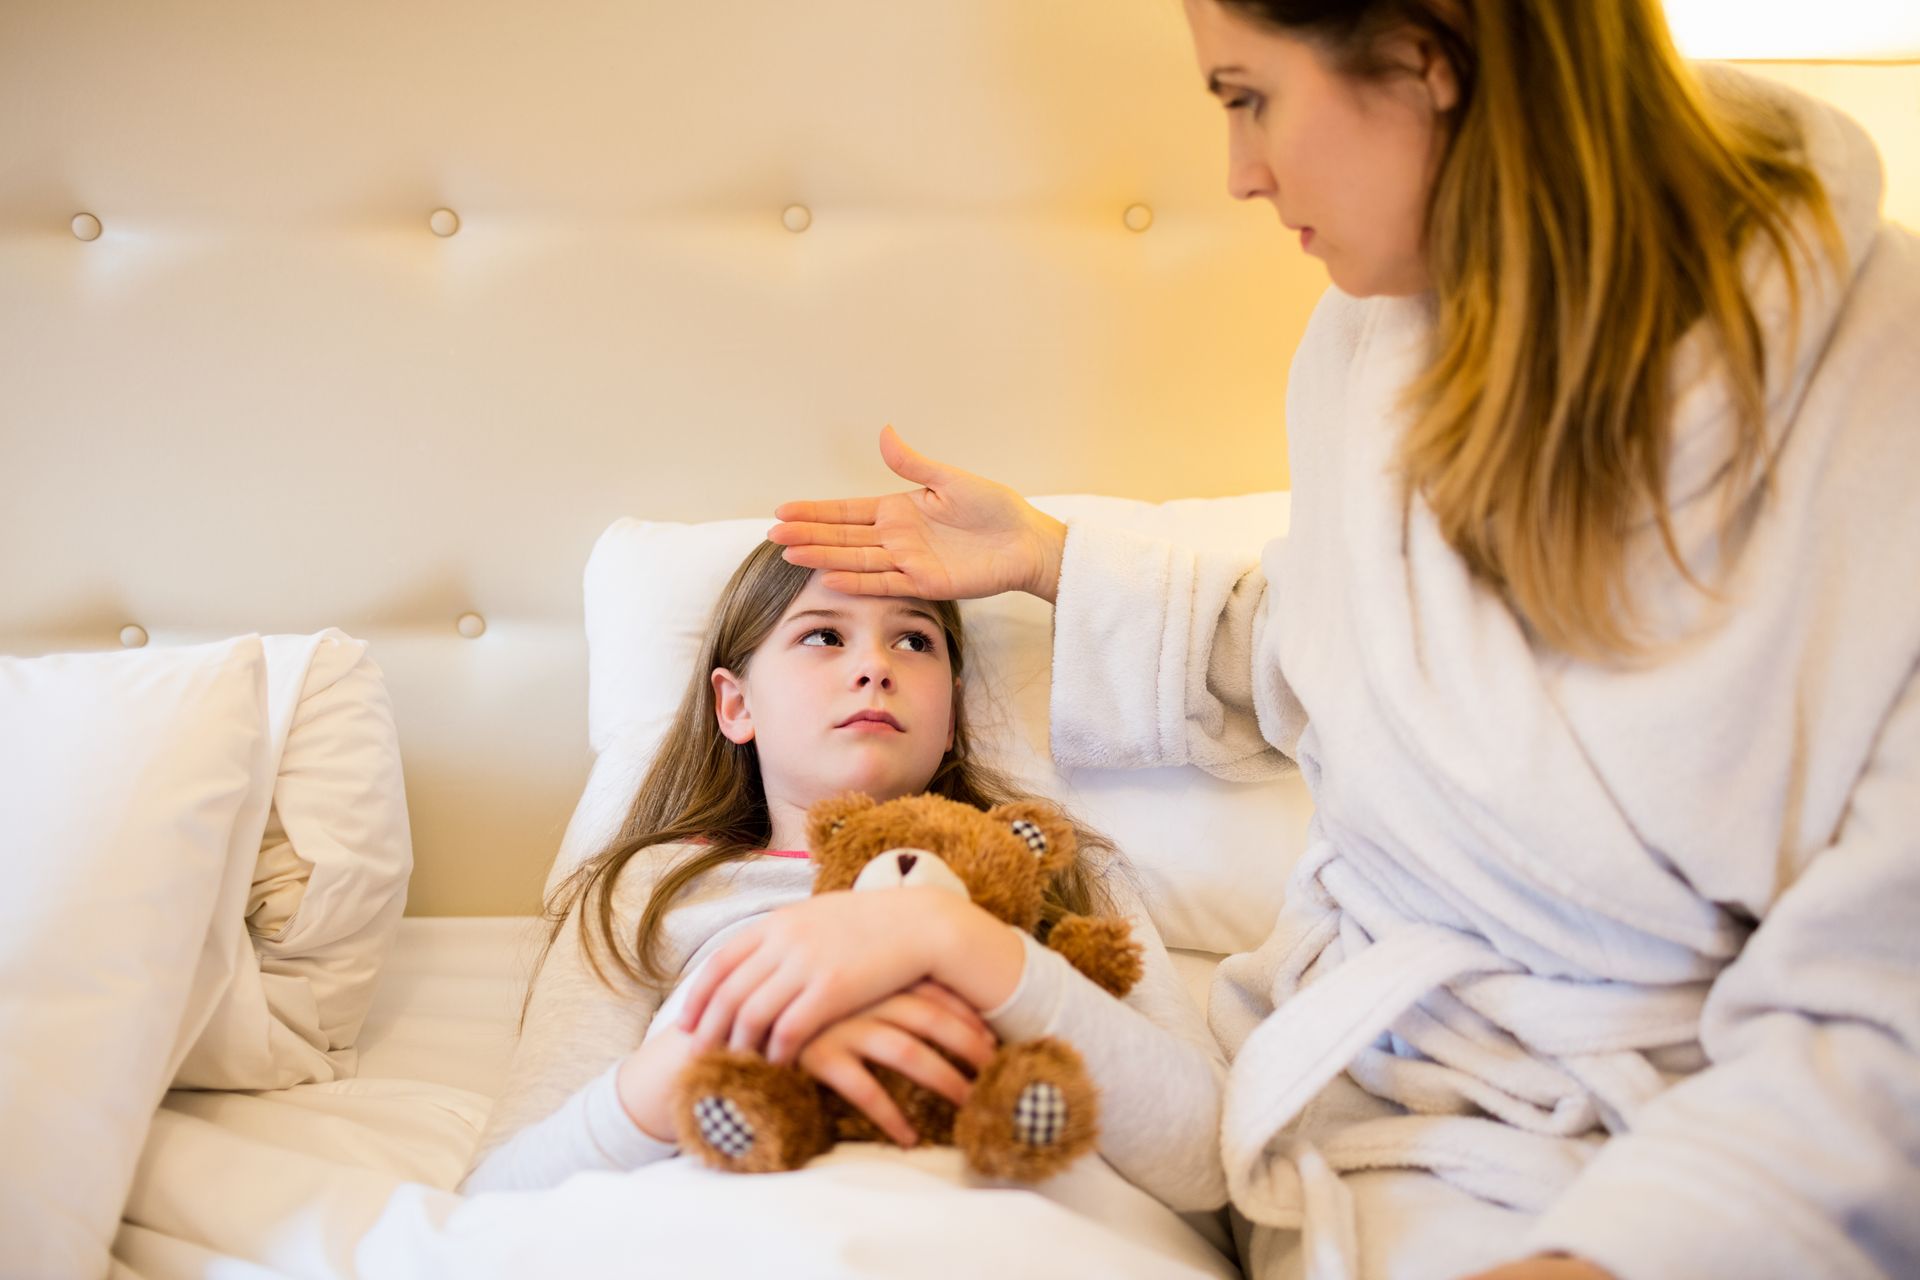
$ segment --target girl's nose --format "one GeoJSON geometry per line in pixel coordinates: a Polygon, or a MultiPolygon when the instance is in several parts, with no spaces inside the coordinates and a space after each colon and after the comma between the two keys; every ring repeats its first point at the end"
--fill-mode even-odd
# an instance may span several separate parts
{"type": "Polygon", "coordinates": [[[875,685],[884,689],[891,689],[892,685],[890,661],[886,649],[874,649],[865,654],[856,670],[855,687],[864,689],[875,685]]]}

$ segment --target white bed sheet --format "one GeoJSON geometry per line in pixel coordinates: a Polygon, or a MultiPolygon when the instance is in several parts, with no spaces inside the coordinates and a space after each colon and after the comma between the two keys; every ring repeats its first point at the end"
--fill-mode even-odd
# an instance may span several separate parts
{"type": "MultiPolygon", "coordinates": [[[[551,1191],[462,1198],[451,1194],[506,1075],[527,974],[544,935],[536,918],[410,918],[403,922],[362,1035],[355,1078],[257,1094],[175,1092],[156,1117],[115,1246],[115,1274],[121,1277],[515,1275],[560,1268],[570,1274],[730,1275],[776,1266],[799,1275],[1061,1275],[1234,1277],[1218,1215],[1175,1217],[1098,1161],[1084,1161],[1037,1194],[969,1180],[950,1149],[903,1152],[855,1145],[781,1179],[728,1177],[679,1160],[633,1175],[583,1175],[551,1191]],[[742,1239],[740,1221],[763,1228],[742,1239]]],[[[1174,963],[1201,1006],[1217,956],[1175,951],[1174,963]]]]}

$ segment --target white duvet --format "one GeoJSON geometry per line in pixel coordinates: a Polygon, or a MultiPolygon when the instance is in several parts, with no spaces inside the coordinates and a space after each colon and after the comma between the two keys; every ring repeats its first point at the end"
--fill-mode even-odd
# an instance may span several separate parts
{"type": "Polygon", "coordinates": [[[1192,1226],[1096,1160],[1085,1161],[1038,1191],[974,1179],[951,1147],[908,1152],[870,1145],[845,1145],[797,1174],[741,1177],[676,1159],[629,1174],[583,1174],[551,1190],[462,1197],[446,1189],[458,1179],[489,1104],[482,1094],[428,1082],[354,1080],[257,1094],[174,1092],[155,1120],[114,1247],[115,1275],[167,1280],[179,1277],[330,1277],[722,1276],[1105,1277],[1233,1277],[1239,1274],[1192,1226]]]}

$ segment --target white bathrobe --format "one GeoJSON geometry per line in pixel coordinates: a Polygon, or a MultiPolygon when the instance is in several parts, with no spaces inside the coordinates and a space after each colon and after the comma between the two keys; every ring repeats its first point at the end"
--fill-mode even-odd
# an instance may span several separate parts
{"type": "Polygon", "coordinates": [[[1647,522],[1630,547],[1635,597],[1676,642],[1635,668],[1577,662],[1540,647],[1448,547],[1423,503],[1404,508],[1392,462],[1404,419],[1395,398],[1420,363],[1431,328],[1427,300],[1324,297],[1294,361],[1287,407],[1294,490],[1291,529],[1251,566],[1077,524],[1067,537],[1054,637],[1053,752],[1062,764],[1119,767],[1190,762],[1232,778],[1299,764],[1317,799],[1311,842],[1268,943],[1222,964],[1212,995],[1211,1022],[1234,1056],[1222,1136],[1229,1179],[1256,1273],[1445,1276],[1551,1248],[1574,1252],[1629,1280],[1700,1277],[1920,1276],[1920,352],[1920,239],[1881,220],[1879,160],[1865,134],[1837,111],[1792,97],[1846,244],[1840,271],[1806,258],[1799,324],[1790,324],[1782,272],[1752,258],[1749,285],[1767,340],[1772,482],[1736,495],[1744,541],[1730,575],[1715,576],[1729,410],[1709,349],[1692,335],[1679,351],[1669,494],[1684,554],[1721,592],[1716,602],[1682,581],[1647,522]]]}

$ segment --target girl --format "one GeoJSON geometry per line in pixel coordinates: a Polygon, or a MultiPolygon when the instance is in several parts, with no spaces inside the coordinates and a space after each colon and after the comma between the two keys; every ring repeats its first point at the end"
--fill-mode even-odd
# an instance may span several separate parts
{"type": "MultiPolygon", "coordinates": [[[[1860,128],[1830,109],[1729,70],[1696,71],[1676,56],[1656,0],[1186,0],[1201,78],[1227,112],[1232,194],[1267,201],[1333,278],[1293,361],[1286,414],[1294,488],[1291,527],[1259,557],[1206,556],[1044,516],[1007,488],[917,455],[887,433],[882,454],[917,490],[877,499],[784,505],[772,537],[839,590],[953,599],[1023,588],[1055,603],[1052,745],[1060,762],[1195,763],[1233,777],[1296,760],[1316,795],[1313,837],[1267,945],[1222,964],[1211,995],[1212,1025],[1234,1053],[1222,1152],[1254,1275],[1462,1277],[1914,1276],[1920,1265],[1920,501],[1920,241],[1880,216],[1880,161],[1860,128]]],[[[856,985],[783,1029],[794,1038],[871,995],[856,985]]],[[[723,1026],[755,986],[744,980],[704,1016],[723,1026]]]]}
{"type": "MultiPolygon", "coordinates": [[[[717,1030],[674,1026],[682,985],[662,1009],[665,993],[746,928],[765,944],[757,958],[780,957],[766,987],[802,1008],[837,1000],[850,982],[885,988],[803,1036],[774,1026],[768,1055],[794,1061],[848,1099],[902,1146],[916,1138],[866,1066],[877,1062],[962,1103],[970,1083],[934,1047],[978,1067],[991,1055],[996,1035],[1009,1041],[1059,1035],[1080,1049],[1102,1097],[1101,1154],[1124,1176],[1177,1210],[1216,1209],[1226,1201],[1216,1133],[1224,1064],[1139,903],[1117,876],[1094,877],[1084,863],[1055,882],[1043,922],[1106,904],[1130,914],[1144,950],[1145,975],[1123,1004],[1031,939],[956,896],[930,889],[812,895],[804,816],[814,802],[853,790],[881,800],[927,791],[983,807],[1014,798],[1003,781],[973,757],[962,713],[963,636],[954,604],[840,595],[763,543],[737,569],[717,605],[695,674],[617,841],[571,874],[549,904],[553,928],[528,999],[511,1073],[463,1190],[551,1186],[579,1169],[631,1169],[676,1153],[671,1091],[689,1056],[722,1040],[717,1030]],[[811,960],[822,928],[842,944],[824,965],[811,960]]],[[[725,1037],[737,1049],[766,1046],[758,1005],[750,1005],[725,1037]]],[[[1082,832],[1082,848],[1113,855],[1097,836],[1082,832]]]]}

